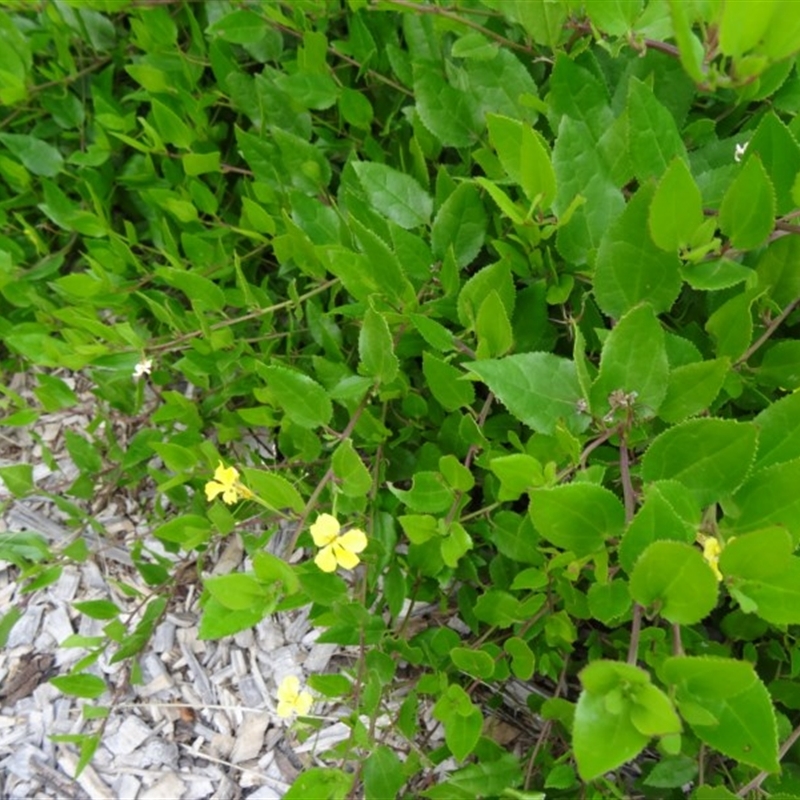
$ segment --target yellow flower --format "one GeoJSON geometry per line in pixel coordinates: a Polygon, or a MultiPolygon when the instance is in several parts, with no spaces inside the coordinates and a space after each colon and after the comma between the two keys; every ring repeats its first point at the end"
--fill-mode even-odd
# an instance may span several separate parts
{"type": "Polygon", "coordinates": [[[703,556],[713,571],[718,581],[723,581],[723,576],[719,569],[718,563],[720,554],[722,550],[720,543],[714,536],[707,536],[702,539],[703,549],[703,556]]]}
{"type": "Polygon", "coordinates": [[[283,718],[290,718],[293,714],[306,715],[309,711],[313,702],[313,696],[307,691],[300,691],[300,681],[295,675],[288,675],[283,680],[277,691],[278,704],[277,709],[277,714],[283,718]]]}
{"type": "Polygon", "coordinates": [[[223,501],[227,504],[232,504],[241,498],[247,499],[253,497],[252,493],[240,482],[238,470],[234,467],[227,467],[220,461],[214,473],[214,480],[207,482],[205,486],[205,494],[210,503],[217,495],[222,494],[223,501]]]}
{"type": "Polygon", "coordinates": [[[356,554],[364,550],[367,545],[367,537],[363,531],[354,529],[340,535],[341,526],[336,518],[329,514],[321,514],[310,528],[311,535],[317,547],[321,548],[315,559],[315,563],[323,572],[334,572],[340,566],[346,569],[352,569],[356,567],[360,560],[356,554]]]}

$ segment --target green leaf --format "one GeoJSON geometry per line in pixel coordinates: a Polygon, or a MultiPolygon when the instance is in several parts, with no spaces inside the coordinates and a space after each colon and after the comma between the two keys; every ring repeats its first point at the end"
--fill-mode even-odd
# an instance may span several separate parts
{"type": "Polygon", "coordinates": [[[299,372],[279,366],[266,366],[259,371],[267,380],[270,393],[276,402],[278,408],[282,409],[291,421],[304,428],[311,429],[329,424],[333,411],[331,402],[324,388],[311,378],[299,372]]]}
{"type": "Polygon", "coordinates": [[[289,74],[284,73],[276,77],[275,85],[283,92],[304,108],[319,110],[327,109],[336,104],[339,94],[339,87],[330,74],[322,72],[310,72],[305,70],[289,74]]]}
{"type": "Polygon", "coordinates": [[[353,446],[352,442],[349,438],[342,441],[333,454],[331,464],[335,477],[343,493],[349,497],[365,497],[372,486],[372,477],[353,446]]]}
{"type": "Polygon", "coordinates": [[[598,376],[591,388],[591,407],[596,416],[603,416],[616,412],[621,403],[640,408],[640,415],[651,417],[657,412],[666,393],[669,368],[666,352],[663,330],[650,305],[642,305],[633,308],[623,316],[609,334],[603,345],[598,376]],[[642,342],[648,342],[647,348],[640,347],[642,342]]]}
{"type": "Polygon", "coordinates": [[[478,708],[473,705],[464,689],[457,685],[451,684],[438,700],[433,709],[433,717],[443,723],[445,734],[445,741],[454,757],[460,761],[465,760],[474,750],[478,742],[483,724],[483,716],[478,708]]]}
{"type": "Polygon", "coordinates": [[[676,156],[686,161],[687,153],[683,141],[673,116],[656,98],[651,89],[636,77],[632,77],[629,84],[628,107],[629,139],[634,172],[640,183],[651,177],[662,176],[676,156]]]}
{"type": "Polygon", "coordinates": [[[470,264],[478,254],[483,244],[487,225],[487,217],[479,194],[472,184],[466,182],[459,185],[441,206],[434,221],[431,233],[432,254],[438,259],[442,259],[451,246],[458,266],[462,268],[470,264]]]}
{"type": "Polygon", "coordinates": [[[468,368],[482,380],[514,416],[536,431],[547,434],[554,434],[558,420],[563,420],[571,432],[577,433],[585,429],[589,422],[588,417],[580,413],[581,394],[573,362],[549,353],[527,353],[507,356],[503,358],[469,363],[468,368]]]}
{"type": "Polygon", "coordinates": [[[766,386],[777,387],[786,391],[793,391],[800,387],[800,341],[790,340],[777,342],[768,348],[760,365],[756,371],[759,383],[766,386]]]}
{"type": "Polygon", "coordinates": [[[583,123],[591,134],[592,139],[597,143],[613,121],[613,115],[609,103],[607,87],[593,72],[577,64],[574,60],[564,53],[559,53],[550,80],[550,105],[555,113],[583,123]]]}
{"type": "Polygon", "coordinates": [[[642,733],[652,736],[662,736],[681,733],[681,723],[670,699],[662,690],[650,684],[645,684],[634,691],[633,698],[634,702],[631,711],[631,719],[636,728],[642,733]]]}
{"type": "Polygon", "coordinates": [[[482,303],[476,319],[475,330],[478,340],[476,354],[479,359],[498,357],[505,355],[511,348],[513,344],[513,332],[503,303],[497,291],[491,290],[482,303]]]}
{"type": "Polygon", "coordinates": [[[622,580],[614,580],[609,583],[596,583],[592,585],[587,594],[588,603],[592,617],[606,625],[610,625],[628,613],[631,606],[631,598],[627,582],[622,580]]]}
{"type": "Polygon", "coordinates": [[[453,494],[438,472],[422,471],[413,475],[411,490],[402,490],[390,485],[388,487],[393,494],[411,510],[427,514],[434,514],[448,511],[453,501],[453,494]]]}
{"type": "Polygon", "coordinates": [[[451,651],[450,656],[455,666],[461,671],[476,678],[489,679],[494,674],[495,668],[495,661],[489,654],[481,650],[477,650],[465,647],[457,647],[451,651]]]}
{"type": "Polygon", "coordinates": [[[736,295],[719,307],[708,319],[705,328],[712,336],[715,342],[715,349],[718,355],[736,359],[743,355],[751,343],[753,332],[753,322],[751,308],[752,304],[763,291],[756,288],[736,295]]]}
{"type": "Polygon", "coordinates": [[[0,140],[17,159],[33,174],[48,177],[54,177],[59,174],[63,166],[63,158],[60,152],[52,145],[43,140],[27,134],[0,133],[0,140]]]}
{"type": "Polygon", "coordinates": [[[195,138],[190,128],[170,107],[154,99],[150,101],[156,129],[164,141],[177,147],[186,149],[190,148],[195,138]]]}
{"type": "Polygon", "coordinates": [[[734,492],[744,481],[754,460],[757,442],[757,429],[753,424],[713,418],[686,421],[665,431],[655,439],[646,452],[642,461],[642,477],[647,481],[674,479],[685,485],[704,507],[734,492]]]}
{"type": "MultiPolygon", "coordinates": [[[[218,173],[221,171],[220,164],[220,153],[216,151],[208,153],[187,153],[183,155],[182,160],[184,170],[187,176],[195,176],[210,173],[218,173]]],[[[252,203],[248,198],[242,198],[243,203],[246,200],[252,203]]]]}
{"type": "Polygon", "coordinates": [[[525,610],[521,602],[511,594],[500,590],[490,589],[482,594],[474,605],[474,611],[477,619],[491,625],[503,628],[509,627],[525,619],[525,610]]]}
{"type": "Polygon", "coordinates": [[[774,3],[769,2],[751,5],[735,3],[723,5],[719,26],[719,42],[722,52],[727,56],[739,57],[758,45],[763,38],[772,20],[773,9],[774,3]]]}
{"type": "Polygon", "coordinates": [[[689,244],[695,231],[703,222],[702,197],[683,158],[675,157],[660,180],[651,204],[648,219],[651,236],[656,245],[664,250],[672,252],[689,244]]]}
{"type": "Polygon", "coordinates": [[[95,699],[101,696],[106,690],[106,683],[100,678],[91,674],[81,673],[55,677],[50,679],[50,683],[54,685],[59,691],[71,696],[89,699],[95,699]]]}
{"type": "Polygon", "coordinates": [[[664,680],[676,686],[676,698],[681,713],[701,740],[724,755],[766,771],[777,772],[779,768],[777,730],[775,716],[767,689],[755,673],[752,665],[746,662],[714,657],[694,657],[680,656],[666,659],[662,668],[664,680]],[[696,706],[706,711],[714,719],[713,723],[694,722],[683,713],[686,706],[696,706]]]}
{"type": "Polygon", "coordinates": [[[284,796],[284,800],[307,800],[312,797],[321,800],[345,800],[352,788],[355,778],[355,774],[331,767],[311,767],[300,772],[298,776],[284,796]]]}
{"type": "Polygon", "coordinates": [[[625,515],[623,506],[614,494],[600,486],[582,483],[574,483],[547,489],[533,489],[530,494],[529,512],[536,528],[544,538],[562,549],[573,552],[579,558],[603,550],[607,539],[620,536],[624,525],[625,515]]]}
{"type": "Polygon", "coordinates": [[[796,268],[800,255],[800,236],[793,235],[783,237],[771,243],[759,261],[757,267],[758,283],[759,287],[767,289],[769,297],[781,307],[785,307],[800,295],[800,271],[796,268]]]}
{"type": "Polygon", "coordinates": [[[443,77],[438,66],[434,63],[414,60],[413,65],[413,87],[417,113],[425,126],[444,146],[461,147],[469,147],[475,142],[482,127],[478,104],[475,98],[467,92],[452,86],[443,77]]]}
{"type": "Polygon", "coordinates": [[[560,124],[554,148],[552,161],[557,181],[557,194],[552,208],[560,219],[568,213],[577,195],[584,198],[586,202],[574,211],[569,222],[564,222],[558,231],[557,244],[560,253],[566,258],[577,263],[593,262],[595,253],[606,233],[625,208],[625,200],[611,178],[609,170],[597,148],[597,142],[586,125],[565,115],[560,124]]]}
{"type": "MultiPolygon", "coordinates": [[[[712,360],[699,362],[678,367],[670,372],[666,395],[657,415],[666,422],[675,423],[699,414],[708,408],[717,396],[730,369],[730,362],[728,358],[720,358],[712,360]]],[[[800,456],[800,448],[796,455],[800,456]]]]}
{"type": "Polygon", "coordinates": [[[484,177],[480,176],[473,179],[478,185],[485,189],[503,214],[514,223],[518,225],[525,224],[524,212],[502,189],[493,182],[484,177]]]}
{"type": "Polygon", "coordinates": [[[454,522],[449,525],[447,535],[440,541],[440,553],[444,564],[451,569],[456,569],[461,558],[474,547],[473,541],[463,525],[458,522],[454,522]]]}
{"type": "Polygon", "coordinates": [[[153,535],[163,541],[176,543],[188,549],[204,543],[209,539],[211,528],[209,521],[206,517],[193,514],[181,514],[160,525],[153,531],[153,535]]]}
{"type": "Polygon", "coordinates": [[[427,385],[436,401],[447,411],[454,411],[463,406],[469,406],[474,402],[475,394],[473,385],[465,379],[465,373],[447,362],[426,351],[423,354],[423,372],[427,385]]]}
{"type": "Polygon", "coordinates": [[[362,130],[368,130],[374,117],[372,105],[367,97],[361,92],[345,86],[342,90],[338,100],[339,110],[344,120],[351,125],[362,130]]]}
{"type": "Polygon", "coordinates": [[[776,197],[776,213],[780,216],[788,213],[794,209],[796,205],[792,196],[793,183],[800,170],[800,147],[791,132],[773,111],[768,111],[763,117],[749,143],[745,159],[753,158],[754,153],[758,155],[775,189],[776,197]]]}
{"type": "Polygon", "coordinates": [[[542,486],[545,481],[542,465],[538,460],[529,455],[521,453],[510,454],[510,455],[493,458],[489,465],[490,470],[500,479],[500,489],[498,493],[498,499],[502,502],[518,499],[522,493],[532,488],[542,486]]]}
{"type": "Polygon", "coordinates": [[[719,565],[733,596],[737,598],[743,597],[753,604],[752,612],[774,625],[791,625],[800,621],[800,559],[792,555],[795,546],[789,533],[781,528],[768,528],[751,533],[737,536],[727,543],[720,554],[719,565]]]}
{"type": "Polygon", "coordinates": [[[496,291],[503,302],[508,318],[513,316],[516,294],[509,264],[505,261],[500,261],[485,267],[470,277],[464,284],[458,296],[457,309],[459,322],[465,327],[473,328],[476,323],[477,316],[489,292],[496,291]]]}
{"type": "Polygon", "coordinates": [[[759,444],[754,471],[785,462],[800,458],[800,394],[794,393],[775,401],[755,417],[754,424],[759,428],[759,444]]]}
{"type": "Polygon", "coordinates": [[[686,71],[696,83],[701,83],[705,78],[703,61],[705,52],[702,44],[692,30],[692,26],[687,14],[688,8],[681,0],[669,0],[669,5],[675,38],[678,45],[681,63],[686,71]]]}
{"type": "Polygon", "coordinates": [[[467,492],[471,491],[475,484],[475,479],[471,470],[462,464],[456,456],[451,453],[440,458],[438,464],[439,470],[449,485],[454,489],[458,491],[467,492]]]}
{"type": "Polygon", "coordinates": [[[94,474],[98,472],[102,469],[103,463],[102,459],[95,445],[73,430],[68,430],[64,432],[65,443],[70,456],[77,467],[83,472],[94,474]]]}
{"type": "Polygon", "coordinates": [[[263,16],[249,10],[239,9],[228,13],[218,18],[208,27],[206,32],[212,36],[217,36],[225,41],[237,44],[253,44],[260,41],[267,33],[267,23],[263,16]]]}
{"type": "Polygon", "coordinates": [[[673,623],[690,625],[701,621],[713,610],[717,602],[718,587],[716,577],[698,549],[682,542],[670,541],[656,541],[645,550],[635,564],[630,578],[630,593],[635,601],[646,607],[653,607],[664,618],[673,623]]]}
{"type": "Polygon", "coordinates": [[[455,349],[453,334],[444,326],[432,318],[418,314],[409,314],[408,317],[414,326],[429,346],[442,353],[455,349]]]}
{"type": "Polygon", "coordinates": [[[635,758],[648,742],[651,736],[640,731],[632,721],[633,704],[630,700],[643,687],[650,685],[649,675],[637,667],[625,664],[598,660],[585,667],[579,675],[583,688],[576,707],[573,729],[573,747],[580,775],[584,781],[591,781],[635,758]]]}
{"type": "Polygon", "coordinates": [[[376,294],[389,298],[396,306],[416,305],[415,291],[405,274],[397,255],[381,237],[354,218],[351,218],[349,224],[355,234],[359,247],[367,258],[356,262],[358,277],[364,284],[371,286],[369,294],[376,294]],[[380,265],[378,270],[375,265],[380,265]]]}
{"type": "Polygon", "coordinates": [[[114,619],[122,613],[121,609],[113,602],[105,600],[89,600],[91,601],[77,602],[73,603],[73,607],[81,613],[93,619],[108,620],[114,619]]]}
{"type": "Polygon", "coordinates": [[[490,140],[508,176],[515,182],[520,185],[531,204],[538,200],[538,204],[543,210],[550,207],[556,195],[556,178],[550,155],[540,137],[534,129],[518,120],[489,113],[486,117],[490,140]]]}
{"type": "Polygon", "coordinates": [[[383,164],[368,162],[354,162],[353,167],[370,202],[379,212],[405,230],[428,224],[434,203],[430,196],[413,177],[383,164]]]}
{"type": "MultiPolygon", "coordinates": [[[[645,785],[657,788],[676,789],[693,782],[698,772],[697,761],[684,755],[670,758],[666,758],[656,764],[644,780],[645,785]]],[[[715,800],[725,800],[720,797],[715,800]]]]}
{"type": "Polygon", "coordinates": [[[244,467],[242,472],[247,486],[271,507],[277,510],[288,509],[293,512],[300,513],[304,510],[305,503],[299,492],[291,482],[284,477],[274,472],[244,467]]]}
{"type": "Polygon", "coordinates": [[[233,573],[225,575],[213,576],[204,579],[204,586],[214,599],[227,609],[235,611],[246,611],[257,608],[262,607],[268,596],[268,590],[253,575],[245,573],[233,573]]]}
{"type": "Polygon", "coordinates": [[[749,279],[753,274],[753,270],[743,265],[725,258],[718,259],[684,266],[682,270],[682,277],[692,288],[704,291],[713,291],[728,288],[749,279]]]}
{"type": "Polygon", "coordinates": [[[529,680],[533,674],[535,666],[535,656],[531,649],[525,640],[518,637],[511,636],[504,642],[504,649],[507,654],[511,656],[511,669],[515,677],[521,680],[529,680]]]}
{"type": "Polygon", "coordinates": [[[220,311],[226,304],[226,295],[217,283],[195,272],[165,267],[160,267],[155,270],[155,274],[168,285],[174,287],[184,293],[198,311],[220,311]]]}
{"type": "Polygon", "coordinates": [[[387,323],[384,316],[372,308],[368,308],[365,314],[359,335],[359,372],[373,378],[380,383],[391,383],[397,375],[399,367],[399,361],[394,352],[393,339],[387,323]]]}
{"type": "MultiPolygon", "coordinates": [[[[365,800],[378,800],[397,796],[406,780],[402,763],[396,753],[384,744],[372,749],[364,761],[363,766],[364,794],[365,800]]],[[[309,797],[318,795],[306,795],[309,797]]]]}
{"type": "Polygon", "coordinates": [[[760,470],[752,475],[736,493],[733,498],[733,502],[740,513],[734,518],[736,533],[744,533],[775,525],[784,525],[796,542],[800,541],[800,493],[796,490],[800,483],[800,458],[760,470]]]}
{"type": "MultiPolygon", "coordinates": [[[[646,184],[633,196],[622,214],[606,232],[597,255],[594,290],[598,304],[606,314],[618,318],[643,301],[649,302],[657,313],[668,311],[677,298],[681,287],[680,264],[675,247],[669,254],[658,248],[648,233],[648,220],[652,218],[652,209],[656,199],[652,186],[646,184]]],[[[679,160],[673,163],[684,163],[679,160]]]]}
{"type": "Polygon", "coordinates": [[[754,153],[747,159],[738,175],[725,193],[720,209],[719,220],[720,228],[730,239],[733,246],[742,250],[752,249],[762,244],[772,231],[776,209],[775,191],[760,158],[754,153]]]}
{"type": "Polygon", "coordinates": [[[18,464],[14,465],[0,467],[0,478],[4,483],[9,492],[16,497],[22,497],[34,490],[33,471],[32,465],[28,464],[18,464]]]}

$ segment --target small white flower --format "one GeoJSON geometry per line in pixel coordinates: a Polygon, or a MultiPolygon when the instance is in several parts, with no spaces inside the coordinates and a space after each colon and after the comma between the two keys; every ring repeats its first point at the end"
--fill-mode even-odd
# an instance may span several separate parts
{"type": "Polygon", "coordinates": [[[133,379],[137,381],[144,376],[150,375],[152,369],[153,363],[151,359],[144,359],[136,364],[133,373],[133,379]]]}
{"type": "Polygon", "coordinates": [[[747,149],[749,143],[745,142],[747,143],[741,144],[736,143],[735,147],[734,160],[737,164],[740,162],[747,149]]]}

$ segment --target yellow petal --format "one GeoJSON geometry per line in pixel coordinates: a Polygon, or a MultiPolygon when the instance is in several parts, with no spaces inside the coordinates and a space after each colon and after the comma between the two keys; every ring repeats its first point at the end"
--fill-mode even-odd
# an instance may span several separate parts
{"type": "Polygon", "coordinates": [[[303,691],[298,696],[294,705],[294,707],[297,713],[302,716],[308,714],[309,711],[313,703],[313,697],[309,692],[303,691]]]}
{"type": "Polygon", "coordinates": [[[324,547],[331,544],[339,534],[340,526],[336,518],[329,514],[323,513],[317,517],[316,521],[310,526],[310,532],[316,546],[320,547],[324,547]]]}
{"type": "Polygon", "coordinates": [[[225,487],[221,484],[214,481],[208,481],[205,486],[205,493],[208,501],[210,502],[220,493],[225,491],[225,487]]]}
{"type": "Polygon", "coordinates": [[[368,541],[366,534],[362,531],[358,529],[353,529],[340,536],[338,541],[341,546],[352,553],[359,553],[367,547],[368,541]]]}
{"type": "Polygon", "coordinates": [[[235,503],[238,499],[238,493],[236,487],[226,487],[223,496],[223,501],[227,504],[231,504],[235,503]]]}
{"type": "Polygon", "coordinates": [[[360,560],[356,554],[344,548],[338,542],[331,546],[334,552],[335,561],[342,567],[346,569],[354,569],[358,564],[360,560]]]}
{"type": "Polygon", "coordinates": [[[222,462],[220,462],[214,473],[214,478],[226,487],[232,487],[239,477],[238,471],[233,467],[225,467],[222,462]]]}
{"type": "Polygon", "coordinates": [[[277,691],[277,696],[279,700],[291,703],[295,701],[299,691],[300,683],[299,679],[293,675],[288,675],[282,681],[277,691]]]}
{"type": "Polygon", "coordinates": [[[337,560],[334,554],[333,546],[329,545],[330,546],[323,547],[316,556],[314,560],[318,567],[324,572],[334,572],[337,567],[337,560]]]}
{"type": "Polygon", "coordinates": [[[288,701],[282,700],[278,704],[277,709],[277,713],[279,717],[284,718],[288,718],[292,716],[294,712],[294,707],[292,703],[288,701]]]}

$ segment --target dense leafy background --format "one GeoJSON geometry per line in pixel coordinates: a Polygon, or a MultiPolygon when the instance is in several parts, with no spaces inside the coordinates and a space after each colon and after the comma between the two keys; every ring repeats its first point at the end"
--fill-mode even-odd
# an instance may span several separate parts
{"type": "MultiPolygon", "coordinates": [[[[37,405],[3,389],[1,426],[22,426],[78,402],[64,375],[79,372],[90,381],[103,413],[94,426],[65,440],[81,477],[57,501],[78,528],[90,522],[87,503],[100,489],[157,487],[151,527],[160,547],[138,544],[131,556],[152,593],[145,599],[134,589],[78,610],[109,622],[106,636],[57,686],[79,697],[103,697],[99,660],[136,660],[171,601],[179,573],[197,559],[198,581],[224,536],[242,535],[248,555],[247,570],[203,581],[201,635],[217,639],[253,625],[269,613],[308,604],[325,641],[361,646],[356,692],[321,675],[311,686],[350,705],[351,748],[301,777],[291,796],[559,797],[628,795],[675,798],[694,780],[696,800],[760,791],[800,796],[795,733],[800,655],[792,626],[800,622],[800,394],[800,272],[799,17],[791,2],[465,0],[453,5],[392,0],[172,3],[88,1],[5,4],[0,14],[0,364],[6,376],[23,369],[37,375],[37,405]],[[531,749],[513,756],[481,733],[494,697],[511,676],[540,688],[527,701],[540,733],[531,749]],[[323,511],[366,531],[370,542],[357,571],[326,575],[315,566],[308,525],[323,511]],[[359,716],[376,717],[401,687],[399,663],[416,675],[393,725],[409,747],[387,747],[359,716]],[[220,462],[236,466],[255,498],[209,504],[202,489],[220,462]],[[423,705],[445,729],[446,752],[416,748],[423,705]],[[424,630],[408,632],[408,613],[421,602],[441,609],[424,630]],[[138,420],[138,433],[123,447],[106,433],[120,420],[138,420]],[[134,383],[132,372],[152,359],[152,374],[134,383]],[[308,556],[290,568],[286,559],[299,546],[308,556]],[[126,602],[143,613],[121,622],[126,602]],[[617,771],[638,757],[641,769],[617,771]]],[[[64,562],[93,557],[81,540],[61,548],[29,534],[6,537],[0,552],[32,591],[56,580],[64,562]]],[[[31,464],[10,464],[0,474],[16,497],[35,492],[31,464]]],[[[102,733],[75,738],[85,764],[102,733]]],[[[20,610],[10,609],[0,625],[6,637],[20,610]]]]}

